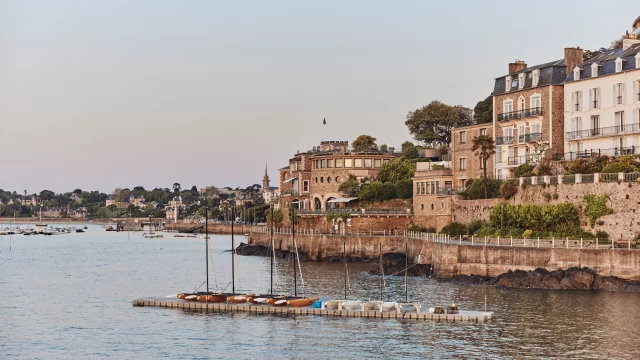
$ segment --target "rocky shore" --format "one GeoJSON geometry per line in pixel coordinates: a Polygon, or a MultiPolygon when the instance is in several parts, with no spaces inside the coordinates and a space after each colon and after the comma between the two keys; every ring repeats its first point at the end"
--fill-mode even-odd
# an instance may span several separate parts
{"type": "Polygon", "coordinates": [[[509,288],[521,288],[542,289],[565,290],[597,290],[631,292],[640,292],[640,282],[624,280],[614,276],[601,276],[596,273],[590,268],[582,268],[575,267],[565,270],[558,270],[550,271],[543,268],[539,268],[532,271],[515,270],[504,273],[495,278],[476,275],[459,275],[450,280],[454,283],[476,285],[485,285],[509,288]]]}

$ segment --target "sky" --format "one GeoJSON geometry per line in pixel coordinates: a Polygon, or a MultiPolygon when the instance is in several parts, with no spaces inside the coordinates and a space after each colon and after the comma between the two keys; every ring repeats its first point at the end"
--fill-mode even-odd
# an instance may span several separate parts
{"type": "Polygon", "coordinates": [[[116,187],[170,187],[176,181],[184,186],[245,186],[260,183],[267,163],[272,186],[277,186],[277,172],[298,151],[307,151],[324,139],[353,141],[360,133],[374,136],[382,143],[397,147],[411,138],[404,123],[406,114],[434,100],[471,107],[491,94],[494,78],[507,74],[508,63],[518,59],[533,65],[563,58],[564,47],[601,48],[622,35],[640,13],[638,0],[616,1],[616,6],[602,6],[602,1],[581,1],[579,6],[567,1],[539,1],[533,6],[515,7],[513,1],[235,1],[137,0],[83,1],[67,0],[0,0],[0,189],[35,192],[47,189],[62,193],[77,188],[110,192],[116,187]]]}

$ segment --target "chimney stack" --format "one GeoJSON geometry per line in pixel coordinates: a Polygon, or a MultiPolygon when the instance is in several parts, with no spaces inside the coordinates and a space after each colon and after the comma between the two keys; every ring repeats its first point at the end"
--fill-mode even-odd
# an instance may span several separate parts
{"type": "Polygon", "coordinates": [[[516,59],[514,63],[510,63],[509,66],[509,74],[512,74],[518,72],[527,68],[527,64],[523,61],[519,60],[516,59]]]}
{"type": "Polygon", "coordinates": [[[566,68],[566,76],[570,75],[569,74],[575,67],[583,62],[583,50],[579,47],[574,48],[564,48],[564,60],[566,68]]]}

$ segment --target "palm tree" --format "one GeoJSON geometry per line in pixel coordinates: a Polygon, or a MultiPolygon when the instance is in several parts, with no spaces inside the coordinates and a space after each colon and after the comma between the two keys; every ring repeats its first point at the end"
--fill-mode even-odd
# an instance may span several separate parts
{"type": "Polygon", "coordinates": [[[484,175],[484,185],[485,199],[488,198],[487,177],[487,162],[490,157],[495,154],[495,146],[493,138],[489,136],[485,135],[479,135],[481,136],[474,137],[472,141],[473,145],[471,150],[475,152],[475,155],[479,156],[483,163],[484,175]]]}

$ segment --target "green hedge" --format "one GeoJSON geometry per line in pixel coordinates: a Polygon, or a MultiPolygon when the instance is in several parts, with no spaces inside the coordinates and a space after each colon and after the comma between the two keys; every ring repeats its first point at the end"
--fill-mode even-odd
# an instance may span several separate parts
{"type": "Polygon", "coordinates": [[[502,203],[503,204],[493,207],[490,213],[490,220],[493,226],[498,227],[512,228],[539,231],[547,231],[560,225],[573,226],[579,227],[580,223],[578,210],[570,203],[566,203],[549,205],[536,205],[532,204],[514,205],[502,203]]]}

